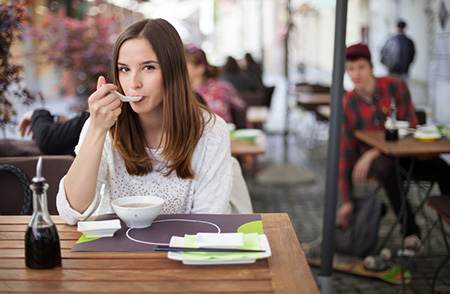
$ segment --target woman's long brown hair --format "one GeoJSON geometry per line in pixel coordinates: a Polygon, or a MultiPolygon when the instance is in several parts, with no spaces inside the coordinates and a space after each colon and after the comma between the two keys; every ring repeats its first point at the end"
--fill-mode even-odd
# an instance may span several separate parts
{"type": "MultiPolygon", "coordinates": [[[[148,40],[156,55],[161,69],[163,86],[163,131],[164,141],[162,155],[166,161],[167,175],[175,171],[178,177],[184,179],[192,178],[195,176],[191,166],[191,162],[195,148],[202,135],[204,127],[212,117],[211,112],[197,100],[190,85],[186,63],[183,44],[175,28],[169,23],[162,19],[144,19],[129,26],[118,38],[114,46],[112,64],[112,79],[117,86],[119,92],[123,93],[118,77],[118,56],[121,45],[127,40],[139,38],[144,38],[148,40]],[[209,118],[203,116],[204,110],[209,114],[209,118]]],[[[146,140],[138,116],[132,109],[129,103],[123,103],[122,112],[114,126],[110,130],[114,145],[124,159],[126,168],[129,174],[141,176],[153,171],[152,160],[146,153],[146,140]]]]}

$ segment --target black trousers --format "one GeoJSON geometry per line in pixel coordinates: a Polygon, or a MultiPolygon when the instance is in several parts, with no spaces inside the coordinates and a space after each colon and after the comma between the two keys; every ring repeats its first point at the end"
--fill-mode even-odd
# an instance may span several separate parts
{"type": "MultiPolygon", "coordinates": [[[[397,216],[400,212],[402,200],[395,167],[395,158],[382,154],[373,161],[369,171],[369,176],[376,178],[383,184],[392,206],[397,216]]],[[[412,173],[412,178],[417,179],[437,182],[443,195],[450,195],[450,167],[441,157],[431,157],[433,158],[423,160],[419,159],[415,159],[414,166],[412,173]]],[[[408,201],[406,201],[406,226],[402,227],[402,233],[406,236],[413,234],[417,234],[420,238],[420,230],[415,221],[413,212],[408,201]]],[[[400,158],[399,161],[400,165],[404,170],[408,171],[410,167],[412,160],[411,158],[400,158]]],[[[399,219],[403,225],[403,216],[399,219]]],[[[403,184],[404,177],[402,174],[401,178],[403,184]]]]}

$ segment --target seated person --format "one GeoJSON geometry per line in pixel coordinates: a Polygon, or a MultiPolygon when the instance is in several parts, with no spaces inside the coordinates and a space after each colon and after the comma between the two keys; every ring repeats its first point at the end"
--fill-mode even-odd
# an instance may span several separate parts
{"type": "Polygon", "coordinates": [[[83,112],[74,118],[68,120],[62,116],[55,116],[45,109],[38,109],[36,110],[27,112],[20,119],[18,127],[22,137],[31,133],[32,133],[34,140],[42,153],[50,155],[70,154],[75,155],[73,150],[78,141],[80,133],[85,122],[89,117],[89,112],[83,112]]]}
{"type": "Polygon", "coordinates": [[[200,48],[194,47],[188,47],[185,51],[190,80],[193,88],[197,92],[204,98],[210,110],[229,123],[233,122],[231,111],[234,110],[245,110],[246,104],[232,84],[228,82],[218,79],[219,73],[219,69],[209,64],[204,53],[200,48]]]}
{"type": "Polygon", "coordinates": [[[246,53],[244,57],[244,71],[247,75],[252,81],[252,83],[256,85],[257,88],[264,88],[264,86],[262,78],[263,71],[262,70],[262,66],[254,60],[253,56],[249,53],[246,53]]]}
{"type": "Polygon", "coordinates": [[[220,78],[222,80],[226,81],[230,83],[241,93],[249,91],[255,91],[260,89],[257,84],[252,81],[240,68],[237,62],[233,57],[229,56],[226,63],[222,68],[222,72],[220,78]]]}
{"type": "Polygon", "coordinates": [[[60,216],[67,223],[73,225],[93,214],[112,213],[111,201],[120,197],[140,195],[155,195],[166,200],[161,214],[196,213],[214,214],[226,213],[229,202],[233,176],[230,151],[230,135],[223,119],[215,115],[197,100],[190,84],[182,41],[174,27],[162,19],[143,19],[132,24],[119,36],[114,47],[111,75],[114,83],[106,83],[104,76],[99,78],[96,91],[89,97],[90,118],[85,122],[76,151],[77,155],[66,176],[61,180],[57,198],[57,205],[60,216]],[[114,89],[128,96],[143,96],[138,102],[122,103],[113,93],[114,89]]]}
{"type": "MultiPolygon", "coordinates": [[[[340,148],[339,186],[342,197],[343,203],[338,212],[337,223],[344,229],[348,227],[353,215],[354,203],[352,199],[353,185],[361,183],[369,177],[373,177],[383,184],[394,210],[398,215],[401,205],[401,196],[394,166],[394,159],[383,154],[375,148],[370,148],[355,138],[354,131],[359,130],[384,130],[384,123],[389,113],[389,108],[391,101],[391,97],[395,98],[395,102],[398,110],[398,120],[410,121],[410,127],[416,127],[417,120],[407,84],[403,80],[392,77],[374,78],[373,73],[373,66],[371,60],[371,54],[367,46],[363,44],[357,44],[347,48],[345,67],[347,73],[353,81],[355,89],[344,94],[343,103],[343,119],[340,148]]],[[[450,193],[450,182],[448,178],[450,167],[439,156],[428,159],[415,161],[413,176],[425,171],[428,176],[434,178],[438,183],[442,194],[450,193]]],[[[412,255],[421,244],[419,228],[416,223],[409,204],[407,201],[406,210],[406,230],[402,232],[405,236],[404,249],[399,251],[399,255],[412,255]]],[[[411,158],[402,158],[400,163],[403,168],[408,169],[411,158]]]]}

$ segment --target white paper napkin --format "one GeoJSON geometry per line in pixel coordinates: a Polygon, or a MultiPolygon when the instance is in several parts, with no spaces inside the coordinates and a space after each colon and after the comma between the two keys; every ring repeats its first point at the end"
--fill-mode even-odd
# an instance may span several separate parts
{"type": "Polygon", "coordinates": [[[244,245],[244,233],[197,233],[197,237],[196,241],[194,245],[203,248],[227,248],[234,249],[240,247],[244,245]]]}

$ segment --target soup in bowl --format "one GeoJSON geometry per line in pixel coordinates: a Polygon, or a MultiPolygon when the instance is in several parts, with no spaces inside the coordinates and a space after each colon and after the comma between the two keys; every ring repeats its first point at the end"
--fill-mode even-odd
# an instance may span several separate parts
{"type": "Polygon", "coordinates": [[[126,225],[131,228],[145,228],[150,226],[154,220],[160,213],[164,205],[164,199],[154,196],[135,196],[131,197],[126,197],[113,200],[111,204],[115,212],[120,219],[125,222],[126,225]]]}

